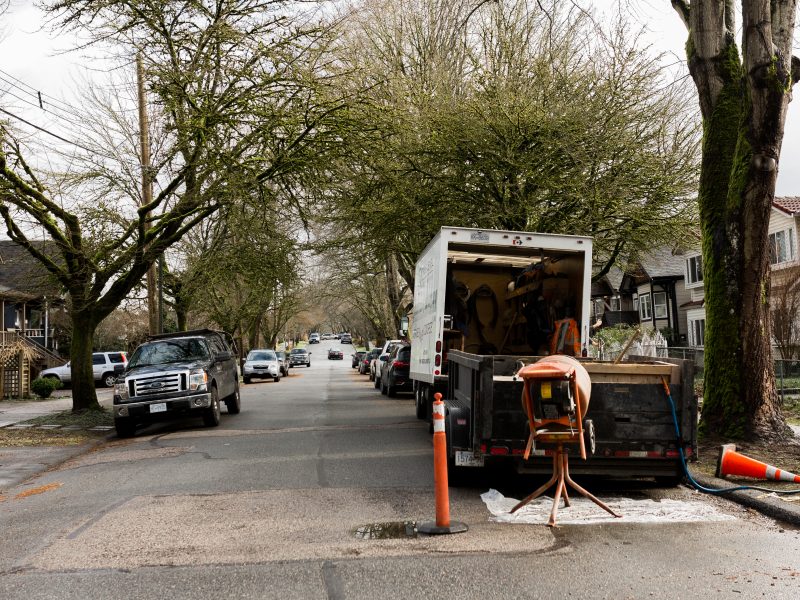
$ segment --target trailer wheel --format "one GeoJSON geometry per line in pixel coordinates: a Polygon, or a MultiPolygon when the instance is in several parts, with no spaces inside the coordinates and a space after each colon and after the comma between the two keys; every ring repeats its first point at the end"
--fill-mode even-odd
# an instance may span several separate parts
{"type": "Polygon", "coordinates": [[[422,390],[419,386],[415,391],[415,403],[416,417],[420,420],[424,420],[427,415],[427,409],[423,401],[423,395],[422,390]]]}

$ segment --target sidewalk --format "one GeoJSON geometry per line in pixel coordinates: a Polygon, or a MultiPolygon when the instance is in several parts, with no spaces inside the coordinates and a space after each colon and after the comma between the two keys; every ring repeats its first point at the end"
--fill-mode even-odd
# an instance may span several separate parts
{"type": "MultiPolygon", "coordinates": [[[[86,452],[100,442],[95,441],[84,444],[69,446],[48,446],[0,447],[0,498],[4,490],[19,484],[36,475],[55,467],[72,458],[86,452]]],[[[69,390],[58,390],[51,399],[38,401],[0,401],[0,428],[13,428],[24,421],[38,417],[70,410],[72,406],[71,394],[69,390]]],[[[97,393],[100,404],[107,408],[111,406],[112,398],[112,389],[98,389],[97,393]]]]}
{"type": "MultiPolygon", "coordinates": [[[[20,401],[6,400],[0,401],[0,428],[8,427],[27,420],[72,409],[72,400],[70,390],[57,390],[50,399],[35,401],[20,401]]],[[[104,408],[109,408],[112,402],[113,390],[102,388],[97,390],[98,401],[104,408]]]]}

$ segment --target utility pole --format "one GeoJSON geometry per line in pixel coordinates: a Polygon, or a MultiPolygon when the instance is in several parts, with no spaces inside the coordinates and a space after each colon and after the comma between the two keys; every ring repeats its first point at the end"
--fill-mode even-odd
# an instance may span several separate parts
{"type": "MultiPolygon", "coordinates": [[[[142,199],[143,205],[148,205],[152,202],[153,190],[151,174],[149,140],[149,122],[146,103],[144,79],[144,71],[141,53],[136,57],[137,73],[137,82],[139,117],[142,179],[142,199]]],[[[148,322],[150,335],[160,333],[160,312],[156,300],[157,282],[156,267],[154,263],[148,270],[146,279],[147,289],[148,322]]],[[[145,229],[150,228],[151,222],[149,211],[145,219],[145,229]]]]}

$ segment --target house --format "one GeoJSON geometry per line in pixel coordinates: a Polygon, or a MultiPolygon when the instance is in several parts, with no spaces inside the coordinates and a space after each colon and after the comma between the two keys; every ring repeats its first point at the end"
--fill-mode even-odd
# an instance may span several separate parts
{"type": "MultiPolygon", "coordinates": [[[[797,269],[800,265],[800,246],[798,246],[798,231],[800,231],[800,197],[778,197],[773,200],[768,229],[768,239],[770,254],[771,276],[771,301],[774,309],[776,300],[786,289],[790,290],[799,285],[797,269]]],[[[686,312],[689,346],[704,346],[705,318],[702,260],[701,252],[695,251],[686,254],[685,275],[685,286],[689,294],[689,299],[681,306],[686,312]]]]}
{"type": "Polygon", "coordinates": [[[58,346],[51,318],[53,310],[61,310],[64,304],[59,286],[42,265],[32,257],[28,251],[14,242],[0,239],[0,396],[23,396],[27,394],[30,378],[43,368],[63,363],[56,353],[58,346]]]}
{"type": "Polygon", "coordinates": [[[661,247],[630,261],[625,271],[612,267],[607,275],[594,283],[592,291],[593,302],[592,306],[593,322],[599,321],[604,327],[618,324],[641,325],[661,332],[671,345],[686,344],[688,330],[685,305],[691,296],[685,285],[686,252],[677,248],[661,247]]]}

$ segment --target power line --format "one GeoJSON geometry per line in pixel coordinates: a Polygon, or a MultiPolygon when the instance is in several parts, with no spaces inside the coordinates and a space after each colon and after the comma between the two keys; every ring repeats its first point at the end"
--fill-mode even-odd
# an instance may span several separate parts
{"type": "MultiPolygon", "coordinates": [[[[37,91],[28,91],[21,86],[4,77],[0,70],[0,80],[8,84],[21,93],[31,96],[33,100],[28,100],[14,96],[19,99],[28,103],[35,107],[54,115],[63,118],[67,118],[62,115],[68,115],[73,118],[82,121],[85,117],[77,113],[71,112],[49,101],[45,102],[43,100],[46,96],[37,91]]],[[[13,95],[11,91],[7,90],[4,92],[13,95]]]]}
{"type": "Polygon", "coordinates": [[[23,102],[33,107],[41,110],[59,119],[61,119],[77,127],[81,127],[81,123],[78,122],[64,115],[49,110],[39,105],[35,102],[19,96],[10,90],[5,90],[3,93],[11,96],[22,102],[23,102]]]}
{"type": "Polygon", "coordinates": [[[93,153],[94,151],[76,142],[67,139],[46,129],[32,123],[0,107],[0,112],[4,113],[9,116],[22,122],[38,130],[64,142],[80,148],[88,152],[93,153]]]}
{"type": "Polygon", "coordinates": [[[50,104],[57,105],[55,104],[60,104],[70,109],[69,112],[65,109],[55,106],[54,107],[69,113],[79,118],[82,118],[79,113],[79,109],[71,105],[48,94],[41,92],[34,87],[2,69],[0,69],[0,73],[10,78],[30,90],[29,94],[37,96],[41,95],[42,98],[47,98],[50,104]]]}

